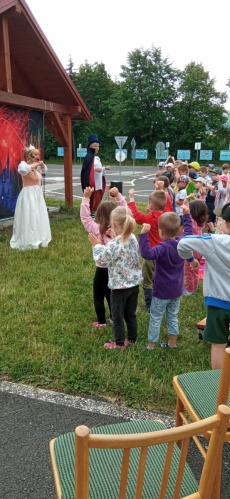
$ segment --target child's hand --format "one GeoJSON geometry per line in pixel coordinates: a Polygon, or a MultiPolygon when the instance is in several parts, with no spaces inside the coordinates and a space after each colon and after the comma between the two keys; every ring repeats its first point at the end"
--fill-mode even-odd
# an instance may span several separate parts
{"type": "Polygon", "coordinates": [[[162,181],[156,180],[155,182],[155,186],[156,190],[162,190],[163,192],[164,188],[164,182],[162,181]]]}
{"type": "Polygon", "coordinates": [[[90,188],[92,187],[86,187],[84,190],[84,197],[89,199],[94,191],[94,187],[90,188]]]}
{"type": "Polygon", "coordinates": [[[109,190],[109,194],[113,197],[116,197],[120,194],[118,188],[114,187],[109,190]]]}
{"type": "Polygon", "coordinates": [[[101,244],[101,240],[97,238],[94,234],[90,233],[88,234],[88,238],[90,242],[92,245],[93,246],[98,245],[96,244],[101,244]]]}
{"type": "Polygon", "coordinates": [[[195,269],[199,269],[200,264],[199,264],[198,260],[194,259],[190,264],[191,268],[195,269]]]}
{"type": "Polygon", "coordinates": [[[130,200],[131,202],[131,199],[134,200],[135,190],[134,189],[130,189],[128,193],[130,198],[130,200]]]}
{"type": "Polygon", "coordinates": [[[109,165],[105,167],[105,170],[110,170],[111,168],[109,165]]]}
{"type": "Polygon", "coordinates": [[[101,173],[102,172],[102,168],[95,168],[94,171],[98,173],[101,173]]]}
{"type": "Polygon", "coordinates": [[[183,204],[182,206],[181,206],[183,211],[183,215],[186,215],[190,213],[190,211],[189,206],[183,204]]]}
{"type": "Polygon", "coordinates": [[[142,234],[147,233],[150,231],[151,227],[151,225],[149,224],[144,223],[142,226],[141,234],[142,232],[142,234]]]}
{"type": "Polygon", "coordinates": [[[205,196],[206,194],[206,187],[202,187],[201,186],[200,191],[201,196],[205,196]]]}
{"type": "Polygon", "coordinates": [[[106,235],[110,237],[112,239],[116,237],[117,235],[115,231],[113,230],[115,229],[110,228],[106,231],[106,235]]]}

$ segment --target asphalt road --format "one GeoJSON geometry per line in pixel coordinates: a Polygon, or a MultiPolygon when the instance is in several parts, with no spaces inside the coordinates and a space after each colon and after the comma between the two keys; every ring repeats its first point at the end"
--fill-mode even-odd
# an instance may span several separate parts
{"type": "MultiPolygon", "coordinates": [[[[129,189],[134,188],[136,192],[136,197],[138,201],[147,202],[149,194],[152,192],[153,188],[152,178],[157,170],[157,166],[135,166],[134,171],[132,166],[121,166],[121,172],[119,166],[111,166],[111,170],[106,172],[106,181],[108,186],[111,181],[122,181],[123,185],[123,195],[128,196],[129,189]]],[[[51,197],[59,199],[64,199],[64,169],[63,165],[51,164],[53,165],[48,165],[48,169],[45,180],[45,189],[46,197],[51,197]]],[[[73,165],[73,195],[74,199],[82,199],[82,191],[80,181],[80,177],[81,165],[73,165]]]]}
{"type": "MultiPolygon", "coordinates": [[[[100,412],[100,404],[98,400],[98,410],[90,411],[51,402],[40,400],[38,395],[36,399],[0,391],[0,499],[55,499],[54,487],[49,454],[49,443],[51,439],[61,434],[74,431],[75,427],[81,424],[91,427],[125,421],[124,417],[104,414],[100,412]]],[[[229,472],[230,462],[229,442],[224,447],[222,475],[221,499],[229,499],[230,485],[230,476],[229,472]]],[[[188,461],[196,478],[199,479],[203,459],[193,443],[189,447],[188,461]]],[[[86,401],[86,406],[89,410],[89,406],[86,401]]]]}

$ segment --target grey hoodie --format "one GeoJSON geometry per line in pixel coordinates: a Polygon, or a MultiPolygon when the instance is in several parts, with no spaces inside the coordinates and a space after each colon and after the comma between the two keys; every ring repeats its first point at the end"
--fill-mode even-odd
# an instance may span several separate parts
{"type": "Polygon", "coordinates": [[[193,251],[200,253],[206,260],[204,275],[204,285],[203,289],[204,295],[204,301],[205,305],[230,310],[230,235],[224,234],[218,234],[210,235],[206,234],[201,237],[199,236],[187,236],[181,239],[177,247],[180,257],[191,262],[193,258],[193,251]]]}

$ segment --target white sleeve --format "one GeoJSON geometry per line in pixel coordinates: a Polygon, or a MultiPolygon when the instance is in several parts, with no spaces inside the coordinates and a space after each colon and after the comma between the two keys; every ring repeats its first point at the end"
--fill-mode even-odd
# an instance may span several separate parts
{"type": "Polygon", "coordinates": [[[37,169],[40,173],[46,173],[47,171],[48,170],[46,165],[44,165],[44,168],[41,168],[41,166],[38,166],[37,169]]]}
{"type": "Polygon", "coordinates": [[[22,161],[18,166],[18,171],[20,175],[24,176],[31,172],[31,168],[30,165],[29,165],[24,161],[22,161]]]}
{"type": "Polygon", "coordinates": [[[186,236],[181,239],[178,244],[177,249],[179,254],[181,258],[187,260],[191,260],[193,256],[193,251],[199,252],[202,256],[206,257],[211,253],[213,252],[213,246],[212,239],[211,235],[206,234],[202,236],[186,236]]]}

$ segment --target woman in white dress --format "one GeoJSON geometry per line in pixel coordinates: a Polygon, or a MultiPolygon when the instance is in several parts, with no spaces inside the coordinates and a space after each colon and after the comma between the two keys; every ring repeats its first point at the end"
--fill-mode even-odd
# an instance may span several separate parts
{"type": "Polygon", "coordinates": [[[23,187],[18,197],[15,211],[13,229],[13,234],[10,243],[11,248],[22,250],[38,249],[39,245],[47,247],[51,239],[51,234],[48,214],[41,187],[41,172],[46,172],[47,168],[43,161],[39,161],[39,151],[32,146],[24,149],[25,161],[21,161],[18,167],[18,171],[22,177],[23,187]]]}

